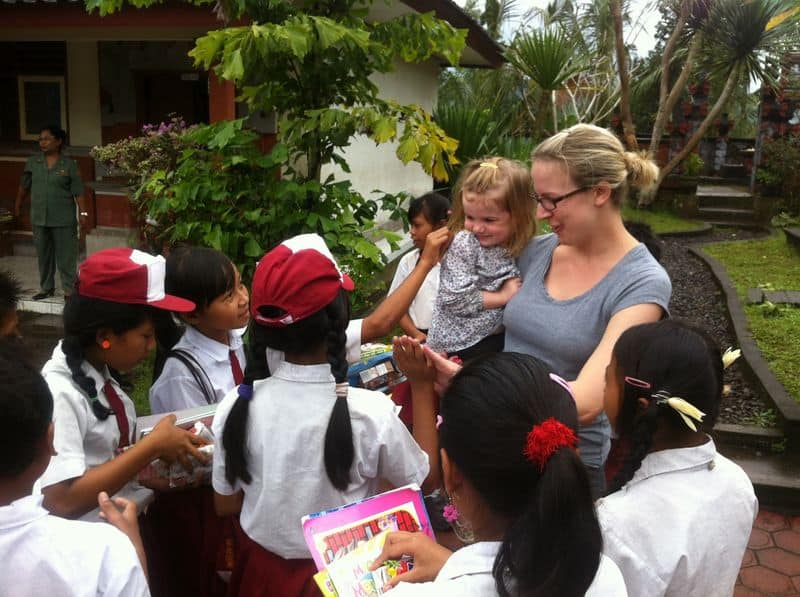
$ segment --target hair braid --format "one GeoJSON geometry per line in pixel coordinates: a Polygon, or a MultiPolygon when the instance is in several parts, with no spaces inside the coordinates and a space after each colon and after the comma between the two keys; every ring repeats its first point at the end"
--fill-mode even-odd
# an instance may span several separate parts
{"type": "Polygon", "coordinates": [[[94,380],[83,371],[82,366],[84,359],[84,353],[81,340],[78,336],[72,335],[66,335],[62,341],[61,347],[66,359],[67,364],[71,372],[71,376],[73,380],[84,393],[88,396],[93,413],[101,421],[105,420],[111,415],[113,411],[101,403],[97,396],[97,389],[94,380]]]}
{"type": "MultiPolygon", "coordinates": [[[[347,400],[346,387],[342,393],[337,392],[334,406],[331,413],[324,441],[324,459],[326,471],[332,484],[339,490],[345,490],[350,483],[350,470],[354,457],[351,420],[347,400]]],[[[337,386],[346,383],[348,367],[346,356],[346,335],[345,331],[348,319],[347,309],[343,309],[337,300],[324,309],[328,320],[328,330],[325,337],[327,348],[327,358],[337,386]]]]}
{"type": "Polygon", "coordinates": [[[222,436],[222,443],[225,450],[225,475],[228,482],[233,485],[240,478],[246,485],[252,481],[252,476],[248,469],[248,456],[246,447],[247,439],[247,424],[249,412],[249,403],[252,396],[254,380],[263,379],[270,376],[266,355],[266,329],[256,324],[250,326],[249,341],[247,347],[247,362],[242,383],[239,390],[239,395],[232,407],[226,420],[222,436]],[[249,390],[249,397],[243,397],[243,392],[246,396],[249,390]]]}
{"type": "Polygon", "coordinates": [[[658,412],[659,406],[655,400],[650,400],[645,412],[635,419],[633,423],[630,452],[626,457],[620,470],[615,477],[607,494],[615,493],[627,484],[640,467],[643,460],[650,450],[653,435],[658,425],[658,412]]]}

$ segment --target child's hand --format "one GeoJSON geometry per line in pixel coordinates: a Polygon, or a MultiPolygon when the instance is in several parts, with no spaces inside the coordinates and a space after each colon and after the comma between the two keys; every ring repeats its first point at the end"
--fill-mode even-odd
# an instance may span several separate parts
{"type": "Polygon", "coordinates": [[[514,277],[506,280],[503,284],[500,291],[505,300],[506,305],[519,290],[521,288],[522,282],[520,277],[514,277]]]}
{"type": "Polygon", "coordinates": [[[138,537],[139,531],[137,516],[137,508],[135,503],[124,498],[117,497],[112,500],[105,491],[98,493],[98,503],[100,510],[99,516],[121,531],[130,538],[138,537]]]}
{"type": "Polygon", "coordinates": [[[419,257],[419,261],[425,263],[431,268],[439,262],[443,256],[452,239],[452,237],[447,227],[441,227],[429,233],[426,238],[424,247],[419,257]]]}
{"type": "Polygon", "coordinates": [[[400,369],[406,376],[412,385],[423,384],[428,384],[433,385],[436,377],[436,370],[430,360],[424,354],[421,344],[417,341],[407,336],[393,337],[393,356],[400,369]]]}
{"type": "Polygon", "coordinates": [[[190,455],[200,462],[206,464],[210,461],[210,456],[198,451],[198,447],[208,444],[204,439],[182,428],[175,426],[176,415],[169,415],[160,420],[149,436],[155,444],[158,457],[170,464],[176,460],[189,472],[193,472],[193,466],[189,458],[190,455]]]}
{"type": "Polygon", "coordinates": [[[387,536],[381,553],[370,566],[370,570],[374,570],[381,566],[387,560],[398,559],[405,555],[413,557],[414,563],[413,568],[407,572],[397,575],[389,581],[388,586],[393,587],[402,582],[425,582],[434,580],[453,552],[439,545],[422,532],[391,532],[387,536]]]}
{"type": "Polygon", "coordinates": [[[139,529],[136,504],[129,500],[119,497],[111,499],[106,492],[102,490],[97,497],[100,510],[99,516],[118,529],[129,538],[134,547],[143,570],[147,573],[147,563],[144,548],[139,529]]]}
{"type": "Polygon", "coordinates": [[[451,380],[458,372],[462,366],[450,360],[445,356],[434,351],[424,344],[422,348],[425,355],[436,371],[434,383],[436,393],[440,396],[445,392],[451,380]]]}

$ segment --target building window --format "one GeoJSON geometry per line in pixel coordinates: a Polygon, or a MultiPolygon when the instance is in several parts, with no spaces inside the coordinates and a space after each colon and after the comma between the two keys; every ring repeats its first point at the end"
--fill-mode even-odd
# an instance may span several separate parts
{"type": "Polygon", "coordinates": [[[64,76],[18,76],[19,111],[20,127],[20,140],[36,140],[41,127],[55,124],[66,130],[67,129],[65,90],[64,76]]]}

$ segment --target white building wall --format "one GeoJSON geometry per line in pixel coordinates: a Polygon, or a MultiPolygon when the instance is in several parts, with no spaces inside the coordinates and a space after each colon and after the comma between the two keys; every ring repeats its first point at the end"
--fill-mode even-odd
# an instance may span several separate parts
{"type": "MultiPolygon", "coordinates": [[[[325,180],[331,172],[337,180],[351,180],[354,189],[366,197],[377,196],[371,191],[378,190],[393,193],[405,191],[415,196],[428,192],[433,188],[433,179],[415,161],[404,166],[396,155],[397,142],[392,142],[379,145],[364,135],[353,137],[351,145],[344,150],[344,156],[351,169],[349,175],[333,164],[322,168],[321,179],[325,180]]],[[[403,104],[416,104],[430,112],[436,103],[440,68],[437,64],[430,62],[423,64],[398,63],[394,72],[386,74],[376,74],[372,79],[379,89],[380,98],[395,100],[403,104]]],[[[385,221],[388,214],[379,214],[378,221],[385,221]]],[[[403,129],[398,126],[398,134],[403,129]]]]}

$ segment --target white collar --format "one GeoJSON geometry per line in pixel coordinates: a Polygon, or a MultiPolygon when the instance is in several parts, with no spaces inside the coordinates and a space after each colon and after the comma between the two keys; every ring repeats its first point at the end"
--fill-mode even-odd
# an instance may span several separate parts
{"type": "Polygon", "coordinates": [[[307,383],[334,383],[334,378],[331,372],[330,365],[326,363],[324,364],[303,365],[282,361],[278,366],[271,376],[280,379],[290,381],[297,381],[307,383]]]}
{"type": "Polygon", "coordinates": [[[6,506],[0,507],[0,529],[7,529],[28,524],[49,514],[47,510],[42,507],[43,495],[34,495],[26,496],[17,500],[6,506]]]}
{"type": "Polygon", "coordinates": [[[229,355],[231,350],[238,350],[243,344],[242,336],[246,328],[230,330],[228,334],[229,340],[229,344],[221,343],[203,334],[191,325],[187,325],[183,335],[183,339],[211,358],[212,360],[221,362],[229,360],[229,355]]]}
{"type": "Polygon", "coordinates": [[[493,565],[502,542],[492,541],[485,541],[467,545],[457,550],[445,563],[437,576],[436,580],[448,580],[472,574],[492,574],[493,565]]]}
{"type": "Polygon", "coordinates": [[[643,460],[640,467],[626,486],[627,487],[653,476],[676,471],[705,467],[711,467],[717,453],[713,439],[708,436],[708,441],[700,446],[663,450],[647,454],[643,460]]]}

